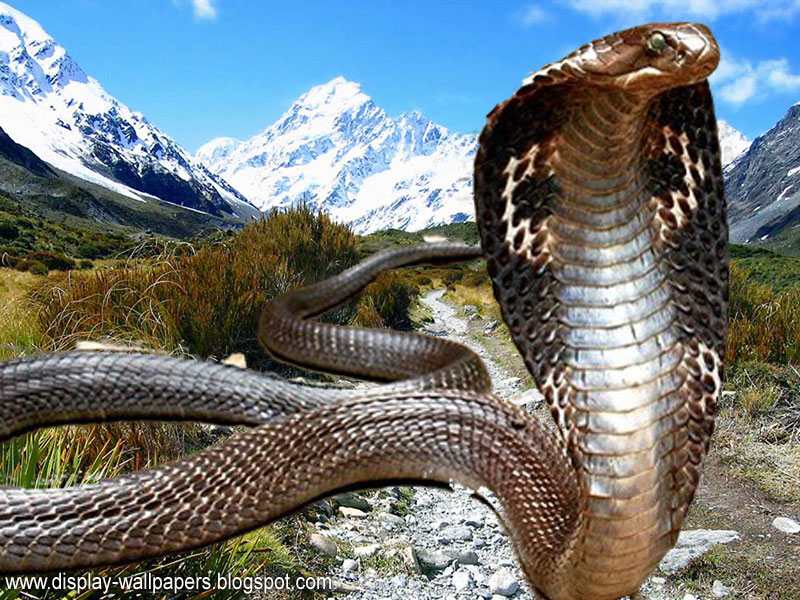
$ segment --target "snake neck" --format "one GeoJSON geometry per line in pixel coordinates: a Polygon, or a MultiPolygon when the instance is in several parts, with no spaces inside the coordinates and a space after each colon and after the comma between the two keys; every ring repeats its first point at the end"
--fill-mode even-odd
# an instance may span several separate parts
{"type": "Polygon", "coordinates": [[[685,458],[676,450],[684,446],[678,426],[685,418],[686,400],[682,387],[686,379],[685,352],[671,290],[657,210],[641,163],[647,101],[635,96],[614,91],[603,93],[593,91],[581,98],[576,114],[559,131],[550,164],[556,192],[548,200],[549,215],[542,228],[548,236],[543,245],[554,303],[547,308],[555,333],[548,361],[532,357],[529,363],[549,403],[575,467],[583,497],[582,528],[565,573],[575,597],[616,598],[633,593],[675,541],[692,491],[681,468],[685,458]]]}

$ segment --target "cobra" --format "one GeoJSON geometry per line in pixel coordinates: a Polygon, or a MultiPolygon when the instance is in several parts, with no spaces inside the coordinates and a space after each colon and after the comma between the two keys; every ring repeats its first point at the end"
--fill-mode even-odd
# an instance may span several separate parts
{"type": "Polygon", "coordinates": [[[387,382],[362,391],[323,390],[292,385],[253,372],[150,355],[65,353],[12,360],[0,365],[0,436],[7,438],[38,427],[77,422],[148,418],[191,419],[253,426],[223,443],[178,462],[86,486],[48,490],[0,490],[0,570],[8,572],[51,571],[127,562],[209,544],[253,529],[337,490],[390,481],[459,483],[493,491],[528,582],[543,596],[555,599],[613,599],[634,593],[676,539],[694,494],[713,428],[723,369],[727,313],[727,228],[716,124],[707,78],[719,62],[719,49],[710,31],[700,24],[649,24],[604,37],[533,74],[514,95],[490,113],[476,156],[474,190],[482,247],[442,244],[395,249],[372,258],[330,280],[276,299],[264,312],[258,337],[276,357],[313,367],[387,382]],[[380,271],[409,264],[467,259],[485,255],[494,291],[514,341],[549,404],[560,433],[552,436],[535,418],[491,395],[489,378],[478,356],[455,343],[414,334],[335,327],[310,320],[363,288],[380,271]]]}

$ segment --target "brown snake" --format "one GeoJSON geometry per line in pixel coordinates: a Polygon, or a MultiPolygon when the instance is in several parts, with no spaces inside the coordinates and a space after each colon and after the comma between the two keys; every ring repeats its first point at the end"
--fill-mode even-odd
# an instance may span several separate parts
{"type": "Polygon", "coordinates": [[[683,23],[646,25],[604,37],[532,75],[521,89],[489,115],[475,163],[475,199],[483,249],[451,244],[408,246],[379,255],[328,281],[277,299],[264,312],[258,337],[275,356],[319,369],[390,382],[369,391],[320,390],[293,385],[250,372],[202,363],[142,355],[68,353],[11,360],[0,365],[0,438],[47,425],[91,421],[164,418],[253,425],[252,429],[182,461],[92,485],[54,490],[0,489],[0,572],[46,571],[126,562],[208,544],[253,529],[339,489],[384,481],[457,482],[493,491],[529,583],[544,596],[555,599],[613,599],[634,593],[676,539],[696,487],[712,430],[722,374],[727,321],[727,231],[716,123],[707,78],[719,60],[718,46],[706,26],[683,23]],[[477,355],[455,343],[414,334],[336,327],[308,320],[354,294],[382,270],[410,264],[473,258],[485,254],[494,290],[514,340],[553,411],[561,436],[549,435],[533,417],[491,395],[489,377],[477,355]]]}

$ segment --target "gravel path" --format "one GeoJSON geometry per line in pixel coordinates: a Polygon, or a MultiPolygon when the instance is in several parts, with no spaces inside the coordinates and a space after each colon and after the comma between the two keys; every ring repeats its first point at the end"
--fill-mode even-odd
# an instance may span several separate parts
{"type": "MultiPolygon", "coordinates": [[[[374,569],[361,568],[366,559],[344,560],[337,576],[362,589],[344,597],[363,600],[428,599],[494,599],[511,598],[525,600],[532,598],[509,541],[495,514],[489,507],[473,498],[465,488],[455,485],[453,491],[419,487],[411,501],[411,509],[403,519],[389,514],[395,497],[387,490],[370,501],[373,510],[360,518],[342,518],[330,521],[320,533],[338,542],[350,542],[365,556],[372,552],[383,553],[403,558],[412,571],[417,563],[425,574],[406,575],[401,573],[378,575],[374,569]]],[[[443,336],[467,345],[482,357],[491,375],[497,396],[508,398],[521,391],[519,378],[513,377],[493,361],[481,345],[468,337],[466,320],[456,316],[456,311],[439,300],[444,292],[440,290],[426,294],[421,301],[429,307],[435,321],[426,327],[426,333],[443,336]]]]}

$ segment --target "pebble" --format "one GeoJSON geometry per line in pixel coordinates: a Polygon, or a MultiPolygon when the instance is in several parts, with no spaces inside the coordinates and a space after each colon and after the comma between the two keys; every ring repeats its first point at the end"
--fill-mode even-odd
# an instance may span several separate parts
{"type": "Polygon", "coordinates": [[[454,541],[468,541],[472,539],[472,530],[466,526],[448,526],[441,530],[439,536],[440,542],[446,543],[454,541]]]}
{"type": "Polygon", "coordinates": [[[448,567],[453,560],[450,556],[441,551],[430,551],[423,549],[416,550],[416,557],[420,565],[424,571],[442,571],[448,567]]]}
{"type": "Polygon", "coordinates": [[[357,519],[365,519],[369,514],[357,508],[353,508],[342,506],[339,507],[339,512],[343,517],[357,519]]]}
{"type": "Polygon", "coordinates": [[[776,517],[772,522],[772,526],[784,533],[789,534],[793,534],[800,533],[800,523],[791,519],[783,517],[776,517]]]}
{"type": "Polygon", "coordinates": [[[511,597],[519,588],[519,582],[511,571],[506,568],[502,568],[489,577],[489,588],[492,593],[504,597],[511,597]]]}
{"type": "Polygon", "coordinates": [[[344,493],[333,498],[338,503],[340,507],[345,507],[357,509],[366,512],[371,511],[371,505],[367,500],[358,496],[353,493],[344,493]]]}
{"type": "Polygon", "coordinates": [[[358,561],[351,559],[345,559],[342,564],[342,569],[344,573],[356,572],[359,570],[360,566],[358,561]]]}
{"type": "Polygon", "coordinates": [[[369,545],[359,546],[354,548],[353,551],[354,554],[359,557],[370,557],[375,555],[379,552],[381,548],[381,544],[367,544],[369,545]]]}
{"type": "Polygon", "coordinates": [[[725,585],[719,580],[714,580],[712,587],[712,594],[717,598],[722,598],[728,596],[731,592],[730,588],[725,585]]]}
{"type": "Polygon", "coordinates": [[[329,538],[318,533],[312,533],[309,539],[311,546],[323,554],[330,557],[335,557],[338,551],[335,542],[329,538]]]}
{"type": "Polygon", "coordinates": [[[452,582],[457,591],[462,591],[468,589],[472,584],[472,577],[470,572],[466,570],[459,569],[453,574],[452,578],[452,582]]]}

